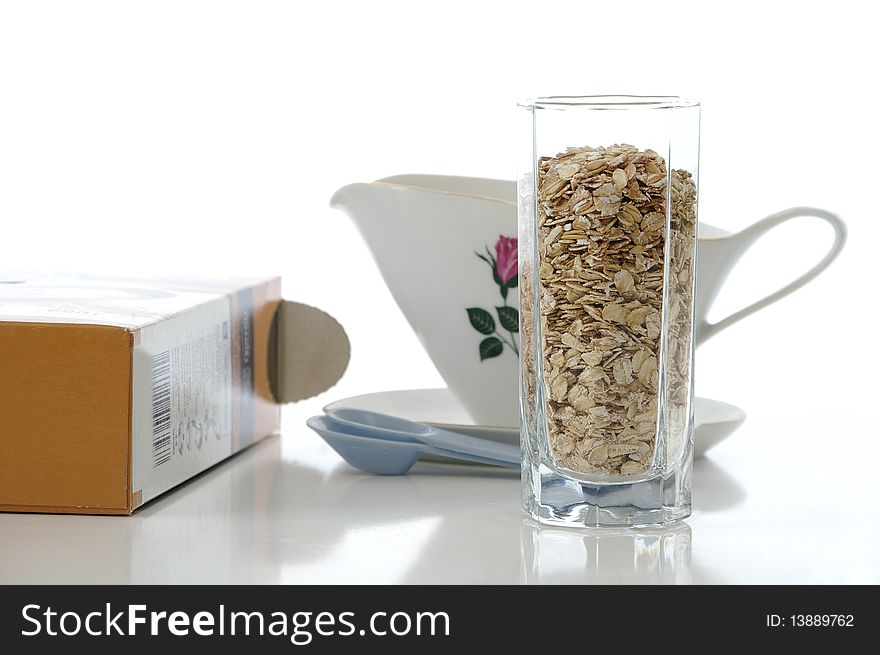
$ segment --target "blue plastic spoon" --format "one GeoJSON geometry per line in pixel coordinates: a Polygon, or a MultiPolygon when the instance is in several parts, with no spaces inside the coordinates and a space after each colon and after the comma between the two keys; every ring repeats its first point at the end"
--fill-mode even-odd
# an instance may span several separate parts
{"type": "Polygon", "coordinates": [[[520,450],[518,446],[500,443],[486,439],[460,434],[393,416],[356,408],[337,408],[328,412],[327,416],[337,423],[345,427],[346,432],[405,442],[418,442],[458,454],[466,454],[506,462],[516,466],[520,465],[520,450]]]}
{"type": "Polygon", "coordinates": [[[424,454],[428,454],[492,465],[513,468],[519,466],[519,461],[515,463],[446,450],[418,442],[393,440],[375,436],[365,436],[348,432],[343,424],[337,423],[327,416],[316,416],[307,420],[307,425],[316,432],[348,463],[354,467],[369,473],[385,475],[398,475],[406,473],[424,454]]]}

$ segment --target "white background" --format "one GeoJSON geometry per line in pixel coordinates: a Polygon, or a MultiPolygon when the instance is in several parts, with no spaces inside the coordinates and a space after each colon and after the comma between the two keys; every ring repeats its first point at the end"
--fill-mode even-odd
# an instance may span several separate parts
{"type": "MultiPolygon", "coordinates": [[[[710,341],[698,353],[697,392],[744,407],[751,427],[738,434],[740,462],[761,457],[765,441],[798,449],[806,433],[815,458],[836,475],[874,475],[878,383],[877,306],[878,183],[877,24],[862,2],[440,2],[174,2],[2,2],[0,18],[0,270],[73,270],[116,274],[283,275],[285,297],[318,305],[338,317],[350,333],[354,353],[347,377],[323,397],[287,411],[284,441],[315,438],[300,428],[302,418],[326,401],[354,393],[442,384],[386,289],[350,219],[328,207],[329,196],[341,185],[399,173],[441,173],[513,178],[517,145],[516,100],[539,94],[645,93],[691,95],[703,101],[700,219],[730,230],[740,229],[769,213],[794,205],[824,206],[847,221],[851,238],[841,258],[817,282],[710,341]]],[[[779,285],[819,257],[831,232],[806,220],[769,236],[744,259],[715,308],[719,317],[779,285]]],[[[806,504],[816,486],[780,460],[780,485],[803,485],[806,504]]],[[[784,521],[786,509],[767,499],[766,511],[784,521]]],[[[417,244],[431,267],[430,244],[417,244]]]]}

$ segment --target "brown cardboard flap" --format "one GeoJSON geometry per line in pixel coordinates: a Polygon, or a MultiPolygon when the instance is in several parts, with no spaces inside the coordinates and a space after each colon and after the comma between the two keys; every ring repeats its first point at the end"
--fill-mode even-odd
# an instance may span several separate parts
{"type": "Polygon", "coordinates": [[[121,327],[69,324],[0,322],[0,493],[0,511],[71,511],[85,513],[129,513],[131,383],[133,332],[121,327]]]}
{"type": "Polygon", "coordinates": [[[319,309],[300,303],[289,301],[281,301],[276,312],[270,337],[269,360],[269,376],[273,394],[278,403],[287,403],[302,400],[316,395],[331,388],[341,378],[347,367],[350,355],[350,343],[342,326],[332,317],[319,309]]]}

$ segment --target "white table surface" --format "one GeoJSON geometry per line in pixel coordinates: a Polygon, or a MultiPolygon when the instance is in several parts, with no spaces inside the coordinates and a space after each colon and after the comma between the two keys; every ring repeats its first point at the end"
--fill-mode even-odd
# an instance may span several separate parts
{"type": "MultiPolygon", "coordinates": [[[[829,440],[819,422],[766,413],[750,417],[740,431],[695,465],[695,511],[691,518],[667,529],[642,531],[574,530],[536,526],[519,510],[519,481],[516,473],[421,463],[406,477],[371,477],[351,469],[300,422],[300,412],[286,412],[284,434],[255,446],[127,517],[0,514],[0,583],[582,583],[845,583],[880,582],[880,533],[874,504],[875,473],[855,454],[829,461],[816,455],[829,440]],[[799,451],[789,448],[793,436],[804,446],[799,451]]],[[[870,439],[867,433],[849,439],[857,453],[857,438],[870,439]]]]}

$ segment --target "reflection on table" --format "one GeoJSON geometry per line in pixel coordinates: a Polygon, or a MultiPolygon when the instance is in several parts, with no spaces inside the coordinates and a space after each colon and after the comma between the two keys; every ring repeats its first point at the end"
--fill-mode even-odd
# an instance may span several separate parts
{"type": "Polygon", "coordinates": [[[662,528],[583,528],[557,527],[542,525],[530,519],[523,519],[521,527],[521,547],[525,582],[533,584],[687,584],[691,582],[691,528],[687,523],[680,521],[662,528]]]}

